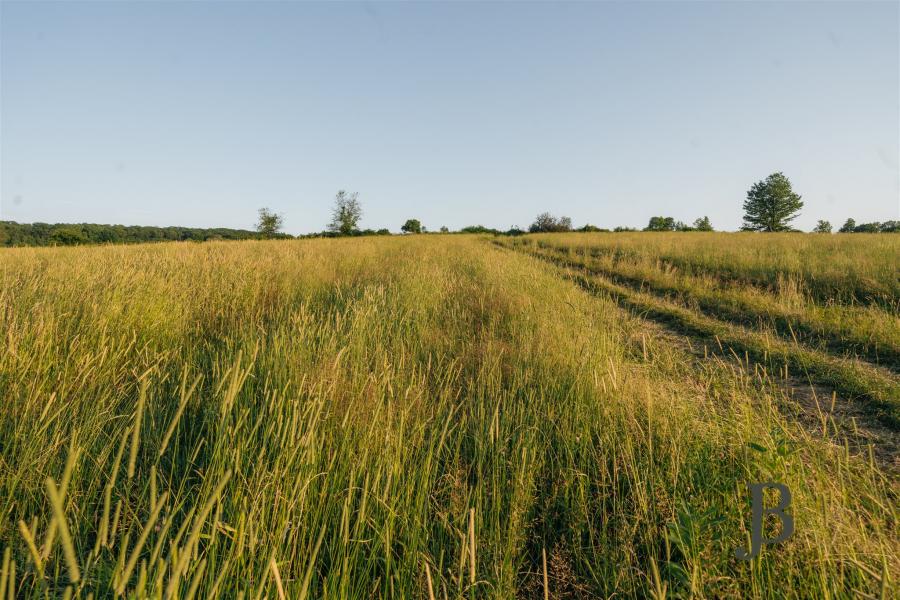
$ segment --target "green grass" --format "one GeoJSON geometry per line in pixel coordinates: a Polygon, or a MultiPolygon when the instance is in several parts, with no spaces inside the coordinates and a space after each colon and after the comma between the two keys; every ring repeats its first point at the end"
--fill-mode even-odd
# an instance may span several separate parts
{"type": "Polygon", "coordinates": [[[888,594],[898,568],[897,483],[860,449],[831,431],[813,433],[784,414],[790,400],[772,378],[716,359],[700,365],[608,296],[589,293],[543,262],[497,248],[475,236],[416,236],[409,238],[216,243],[68,249],[13,249],[0,252],[0,318],[4,342],[0,356],[0,552],[0,598],[109,597],[430,598],[543,597],[544,587],[551,598],[677,596],[795,598],[888,594]],[[774,479],[791,486],[797,529],[792,539],[746,564],[733,558],[734,547],[747,545],[748,482],[774,479]]]}
{"type": "MultiPolygon", "coordinates": [[[[714,275],[690,275],[662,261],[657,253],[617,255],[605,248],[590,236],[562,236],[558,239],[536,236],[503,241],[507,246],[532,252],[536,251],[566,259],[568,263],[580,265],[617,283],[641,291],[646,291],[723,320],[755,328],[770,328],[783,337],[840,356],[857,357],[900,373],[900,314],[874,306],[847,305],[837,302],[819,303],[802,282],[776,272],[774,278],[779,282],[775,289],[769,290],[714,275]]],[[[644,236],[665,241],[667,236],[644,236]]],[[[900,244],[894,256],[900,262],[900,244]]],[[[725,236],[723,246],[727,248],[731,241],[725,236]]],[[[609,236],[596,236],[604,244],[609,236]]],[[[822,253],[829,251],[824,241],[822,253]]],[[[886,298],[885,302],[890,305],[895,301],[886,298]]],[[[814,241],[825,236],[813,236],[814,241]]]]}
{"type": "Polygon", "coordinates": [[[678,331],[717,345],[724,351],[723,345],[739,360],[751,360],[765,369],[776,370],[793,369],[816,382],[826,385],[850,399],[860,399],[866,402],[868,409],[886,425],[894,429],[900,429],[900,383],[891,375],[856,361],[836,358],[808,349],[799,344],[781,340],[776,336],[770,336],[766,331],[758,332],[735,326],[703,315],[673,303],[617,285],[604,276],[597,276],[580,261],[570,261],[557,255],[536,251],[535,255],[566,267],[575,266],[582,274],[566,274],[588,291],[606,293],[632,310],[666,324],[678,331]]]}
{"type": "Polygon", "coordinates": [[[627,259],[676,269],[685,275],[709,277],[721,282],[758,287],[768,292],[793,294],[799,292],[820,304],[874,305],[900,314],[900,278],[897,271],[897,263],[900,256],[900,236],[872,234],[836,235],[793,235],[758,233],[680,233],[639,233],[545,235],[529,236],[543,244],[589,251],[593,254],[608,254],[617,259],[627,259]]]}

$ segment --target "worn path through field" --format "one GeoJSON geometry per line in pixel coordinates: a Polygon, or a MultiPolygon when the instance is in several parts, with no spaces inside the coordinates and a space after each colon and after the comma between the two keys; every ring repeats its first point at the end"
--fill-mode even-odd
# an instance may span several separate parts
{"type": "Polygon", "coordinates": [[[560,277],[566,278],[588,293],[609,296],[642,321],[642,332],[684,354],[699,371],[710,360],[723,362],[756,379],[763,386],[777,386],[787,401],[780,403],[779,410],[801,426],[811,435],[843,447],[846,452],[875,463],[885,474],[895,478],[900,473],[900,436],[895,405],[898,382],[888,371],[849,359],[841,359],[798,347],[785,349],[785,345],[744,327],[701,314],[657,297],[649,292],[636,290],[617,284],[605,275],[549,254],[516,250],[502,244],[494,244],[499,248],[531,256],[553,266],[560,277]],[[801,359],[812,356],[813,365],[797,359],[798,352],[801,359]],[[851,385],[842,383],[841,376],[852,378],[851,385]],[[761,352],[758,343],[767,346],[761,352]]]}

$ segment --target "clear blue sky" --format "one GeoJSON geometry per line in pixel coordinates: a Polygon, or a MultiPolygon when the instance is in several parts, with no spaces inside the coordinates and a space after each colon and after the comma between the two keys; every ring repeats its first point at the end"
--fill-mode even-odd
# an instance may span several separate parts
{"type": "Polygon", "coordinates": [[[652,215],[668,215],[686,221],[708,214],[717,228],[738,229],[747,187],[774,171],[783,170],[807,203],[797,226],[809,230],[817,219],[870,221],[900,218],[900,5],[896,2],[430,3],[166,2],[3,2],[0,7],[0,220],[251,227],[261,205],[284,213],[291,234],[324,229],[334,193],[341,188],[359,192],[365,212],[361,226],[397,230],[406,218],[417,217],[427,226],[527,226],[541,210],[570,216],[576,224],[643,226],[652,215]]]}

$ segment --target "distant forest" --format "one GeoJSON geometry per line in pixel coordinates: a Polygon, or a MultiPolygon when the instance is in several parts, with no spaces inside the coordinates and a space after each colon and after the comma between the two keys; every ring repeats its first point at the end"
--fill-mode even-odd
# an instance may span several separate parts
{"type": "MultiPolygon", "coordinates": [[[[260,231],[222,228],[193,228],[173,226],[166,227],[93,224],[88,223],[76,224],[20,223],[9,221],[0,221],[0,247],[51,246],[68,246],[106,244],[122,244],[179,241],[198,241],[265,239],[293,239],[297,238],[377,236],[392,235],[388,229],[355,229],[346,234],[328,230],[321,232],[295,236],[277,231],[264,233],[260,231]]],[[[579,228],[573,228],[568,217],[555,218],[544,212],[527,231],[514,227],[505,231],[478,225],[464,227],[457,231],[451,231],[444,227],[428,233],[476,233],[515,236],[530,232],[607,232],[611,231],[588,224],[579,228]]],[[[712,226],[707,218],[698,219],[692,228],[669,217],[653,217],[645,231],[712,231],[712,226]]],[[[839,229],[838,233],[879,233],[900,232],[900,221],[892,221],[857,224],[851,218],[839,229]]],[[[821,220],[814,231],[821,233],[831,233],[831,224],[821,220]]],[[[639,230],[629,227],[616,227],[612,232],[633,232],[639,230]]],[[[420,233],[426,233],[423,226],[420,233]]]]}
{"type": "MultiPolygon", "coordinates": [[[[0,221],[0,246],[47,246],[62,245],[142,243],[161,241],[195,241],[260,239],[264,237],[256,231],[221,228],[207,229],[203,228],[135,226],[92,224],[53,224],[41,223],[23,224],[7,221],[0,221]]],[[[289,234],[276,234],[276,237],[291,238],[289,234]]]]}

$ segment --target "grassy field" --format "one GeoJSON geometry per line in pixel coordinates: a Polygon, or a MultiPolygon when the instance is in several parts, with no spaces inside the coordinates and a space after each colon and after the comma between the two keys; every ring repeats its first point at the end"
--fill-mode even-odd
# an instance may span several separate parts
{"type": "Polygon", "coordinates": [[[0,251],[0,511],[0,598],[259,598],[792,598],[893,597],[900,571],[897,449],[900,355],[900,236],[681,234],[580,234],[493,238],[462,235],[11,250],[0,251]],[[749,544],[750,503],[746,485],[758,481],[782,481],[793,493],[794,536],[750,562],[737,561],[733,549],[749,544]]]}
{"type": "Polygon", "coordinates": [[[900,426],[900,273],[900,236],[868,235],[868,247],[851,236],[821,236],[742,234],[698,235],[554,235],[507,239],[502,245],[566,266],[579,269],[613,296],[639,310],[651,312],[680,331],[709,338],[731,338],[732,346],[770,367],[789,364],[852,399],[868,399],[868,407],[890,426],[900,426]],[[843,289],[837,275],[844,271],[843,289]]]}

